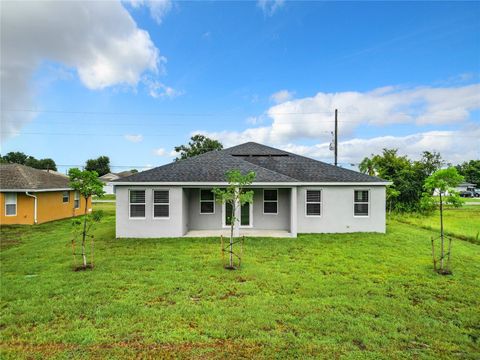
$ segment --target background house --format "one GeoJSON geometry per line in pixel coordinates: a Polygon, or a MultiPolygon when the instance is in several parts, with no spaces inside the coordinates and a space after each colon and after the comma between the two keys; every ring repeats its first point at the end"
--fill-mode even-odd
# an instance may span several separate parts
{"type": "Polygon", "coordinates": [[[458,192],[465,191],[474,191],[476,187],[476,184],[468,183],[460,183],[456,188],[456,189],[458,192]]]}
{"type": "Polygon", "coordinates": [[[312,159],[255,143],[247,143],[227,149],[210,152],[162,166],[121,179],[113,181],[116,189],[116,237],[154,237],[209,236],[226,233],[230,223],[230,204],[221,204],[216,201],[211,188],[226,186],[225,173],[233,168],[245,173],[253,170],[256,174],[256,179],[250,187],[254,192],[253,204],[244,204],[235,216],[240,220],[235,225],[237,234],[247,234],[259,236],[289,236],[296,237],[298,232],[303,233],[380,232],[385,232],[385,187],[388,183],[382,179],[331,165],[312,159]]]}
{"type": "MultiPolygon", "coordinates": [[[[85,213],[85,199],[77,192],[72,190],[69,185],[69,178],[63,175],[45,171],[17,164],[0,164],[0,202],[1,210],[0,225],[17,224],[29,224],[42,223],[54,220],[81,215],[85,213]]],[[[87,211],[91,211],[91,198],[87,203],[87,211]]]]}
{"type": "Polygon", "coordinates": [[[112,181],[117,180],[131,175],[135,173],[134,171],[122,171],[124,172],[114,173],[108,173],[104,175],[99,177],[99,178],[104,184],[103,190],[105,191],[105,194],[114,194],[114,188],[112,184],[109,183],[112,181]]]}

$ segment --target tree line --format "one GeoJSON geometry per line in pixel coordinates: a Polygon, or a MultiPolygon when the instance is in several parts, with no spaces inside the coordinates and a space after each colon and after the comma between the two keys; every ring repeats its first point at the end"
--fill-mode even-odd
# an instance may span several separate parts
{"type": "MultiPolygon", "coordinates": [[[[202,135],[198,134],[191,137],[191,141],[185,145],[176,146],[175,151],[179,154],[175,161],[185,159],[194,156],[202,154],[209,151],[223,149],[223,145],[219,141],[211,139],[202,135]]],[[[57,166],[54,160],[50,158],[42,159],[37,159],[34,157],[21,152],[10,152],[5,155],[0,157],[0,163],[15,163],[24,165],[39,169],[50,170],[57,171],[57,166]]],[[[110,161],[109,156],[99,156],[98,158],[88,159],[85,164],[84,169],[90,171],[95,171],[100,177],[111,172],[110,161]]],[[[139,170],[131,169],[130,172],[136,172],[139,170]]]]}
{"type": "MultiPolygon", "coordinates": [[[[5,155],[0,157],[0,163],[12,163],[19,164],[42,170],[50,170],[57,171],[57,165],[55,161],[51,158],[39,159],[21,152],[10,152],[5,155]]],[[[97,176],[102,176],[111,172],[110,164],[110,160],[108,156],[100,156],[95,159],[88,159],[85,164],[84,169],[90,171],[94,171],[99,175],[97,176]]],[[[130,169],[131,172],[137,172],[138,170],[134,169],[130,169]]]]}
{"type": "Polygon", "coordinates": [[[414,161],[405,156],[398,155],[398,149],[383,149],[382,153],[376,155],[372,154],[371,157],[365,157],[359,165],[359,170],[364,173],[390,181],[393,184],[387,187],[387,207],[390,211],[409,212],[423,211],[431,209],[431,197],[433,190],[427,190],[425,184],[427,178],[442,168],[453,168],[459,175],[463,176],[464,181],[475,184],[480,188],[480,160],[470,160],[454,167],[444,161],[439,152],[431,152],[427,151],[423,152],[420,159],[414,161]]]}

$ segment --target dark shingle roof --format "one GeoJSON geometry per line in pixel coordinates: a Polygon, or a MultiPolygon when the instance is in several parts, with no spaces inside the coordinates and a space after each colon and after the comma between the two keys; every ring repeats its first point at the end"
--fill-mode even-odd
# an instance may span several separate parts
{"type": "Polygon", "coordinates": [[[175,162],[149,170],[137,173],[125,178],[116,180],[113,182],[124,182],[122,181],[134,182],[224,182],[226,172],[232,169],[237,169],[244,173],[251,171],[256,172],[256,177],[255,181],[262,182],[272,182],[276,181],[291,182],[296,180],[285,175],[279,174],[267,169],[245,161],[227,154],[222,151],[212,151],[207,153],[183,160],[175,162]]]}
{"type": "Polygon", "coordinates": [[[225,182],[225,172],[232,169],[237,169],[244,173],[253,170],[256,174],[255,182],[359,182],[384,182],[384,180],[354,171],[338,167],[319,161],[253,142],[250,142],[219,151],[213,151],[197,156],[134,174],[128,177],[116,180],[113,182],[225,182]]]}
{"type": "Polygon", "coordinates": [[[26,190],[32,190],[65,189],[69,189],[69,178],[65,176],[41,170],[18,164],[0,164],[0,190],[13,190],[17,189],[26,190]]]}

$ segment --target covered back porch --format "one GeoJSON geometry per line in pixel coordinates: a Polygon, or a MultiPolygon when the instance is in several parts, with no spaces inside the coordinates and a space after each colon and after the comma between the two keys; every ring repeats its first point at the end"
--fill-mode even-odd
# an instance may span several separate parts
{"type": "MultiPolygon", "coordinates": [[[[249,190],[254,190],[253,204],[246,204],[237,210],[236,218],[240,220],[235,224],[234,236],[275,237],[296,237],[297,233],[297,187],[256,187],[252,186],[249,190]]],[[[183,197],[184,209],[183,213],[184,229],[184,237],[209,237],[230,236],[231,212],[231,205],[217,202],[211,191],[211,187],[192,187],[183,189],[183,197]]]]}

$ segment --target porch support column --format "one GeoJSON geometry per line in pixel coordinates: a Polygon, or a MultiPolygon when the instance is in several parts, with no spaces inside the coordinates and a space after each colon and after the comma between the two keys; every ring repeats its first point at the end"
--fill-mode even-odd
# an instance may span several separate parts
{"type": "Polygon", "coordinates": [[[297,222],[298,218],[297,213],[297,187],[292,187],[291,189],[290,204],[290,232],[292,237],[297,237],[297,222]]]}
{"type": "MultiPolygon", "coordinates": [[[[237,200],[237,203],[235,205],[235,218],[233,236],[235,237],[239,237],[240,235],[241,214],[241,207],[239,202],[237,200]]],[[[238,191],[238,189],[235,190],[238,191]]]]}

